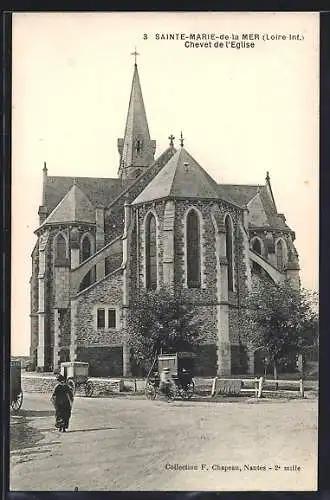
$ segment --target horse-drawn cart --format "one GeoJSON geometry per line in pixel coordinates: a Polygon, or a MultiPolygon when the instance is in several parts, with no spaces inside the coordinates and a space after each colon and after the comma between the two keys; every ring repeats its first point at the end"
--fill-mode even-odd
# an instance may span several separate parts
{"type": "Polygon", "coordinates": [[[21,384],[21,362],[18,360],[12,360],[10,367],[10,405],[13,410],[17,411],[21,408],[23,401],[23,394],[21,384]]]}
{"type": "Polygon", "coordinates": [[[194,392],[195,385],[193,377],[195,353],[190,352],[178,352],[176,353],[159,355],[155,360],[147,378],[145,389],[145,394],[148,399],[155,399],[156,396],[159,390],[160,382],[160,374],[164,369],[168,369],[175,384],[176,391],[169,396],[173,399],[179,397],[186,400],[191,398],[194,392]],[[155,366],[157,362],[157,369],[155,366]]]}
{"type": "Polygon", "coordinates": [[[86,396],[91,397],[93,393],[93,384],[88,378],[89,364],[86,362],[61,362],[61,374],[64,376],[72,390],[74,394],[79,386],[84,386],[86,396]]]}

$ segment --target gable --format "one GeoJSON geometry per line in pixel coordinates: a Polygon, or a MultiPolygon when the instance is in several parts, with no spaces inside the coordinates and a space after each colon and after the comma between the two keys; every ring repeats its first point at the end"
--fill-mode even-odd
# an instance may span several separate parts
{"type": "Polygon", "coordinates": [[[258,193],[248,202],[247,206],[249,211],[248,218],[249,223],[254,226],[258,227],[262,227],[269,226],[269,222],[262,202],[260,198],[260,194],[258,193]]]}

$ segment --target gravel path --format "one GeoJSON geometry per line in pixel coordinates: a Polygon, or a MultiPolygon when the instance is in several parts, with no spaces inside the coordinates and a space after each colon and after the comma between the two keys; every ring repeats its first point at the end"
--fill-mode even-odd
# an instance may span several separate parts
{"type": "Polygon", "coordinates": [[[220,402],[216,403],[203,401],[177,402],[151,401],[135,398],[76,398],[68,434],[60,434],[54,427],[53,411],[48,396],[41,394],[25,394],[23,407],[18,416],[12,414],[11,437],[11,489],[25,491],[57,490],[72,491],[77,487],[81,490],[148,490],[236,491],[245,490],[285,491],[309,491],[317,489],[317,400],[253,400],[220,402]]]}

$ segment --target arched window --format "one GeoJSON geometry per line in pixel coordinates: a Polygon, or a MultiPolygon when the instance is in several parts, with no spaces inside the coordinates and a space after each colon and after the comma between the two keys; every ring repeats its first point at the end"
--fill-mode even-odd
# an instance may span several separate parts
{"type": "MultiPolygon", "coordinates": [[[[87,259],[92,255],[92,245],[90,237],[86,235],[82,238],[81,244],[80,261],[83,262],[87,259]]],[[[82,281],[80,286],[80,290],[82,290],[86,288],[92,284],[95,280],[95,271],[93,267],[85,276],[82,281]]]]}
{"type": "Polygon", "coordinates": [[[56,259],[58,263],[65,263],[67,258],[67,245],[65,237],[60,233],[59,233],[56,239],[56,259]]]}
{"type": "Polygon", "coordinates": [[[262,251],[261,244],[260,240],[257,238],[256,237],[253,241],[252,248],[254,252],[260,254],[258,255],[262,255],[262,251]]]}
{"type": "Polygon", "coordinates": [[[195,210],[190,210],[187,216],[186,223],[186,238],[187,260],[187,284],[188,288],[199,288],[201,285],[201,267],[200,260],[201,262],[200,247],[200,230],[199,219],[198,215],[195,210]]]}
{"type": "Polygon", "coordinates": [[[85,261],[85,260],[91,256],[92,252],[91,246],[91,242],[88,236],[87,235],[83,238],[81,246],[81,262],[85,261]]]}
{"type": "Polygon", "coordinates": [[[226,238],[226,255],[228,263],[228,291],[233,291],[233,235],[232,222],[230,217],[226,216],[225,220],[226,238]]]}
{"type": "Polygon", "coordinates": [[[156,220],[154,214],[149,214],[146,223],[146,236],[145,240],[146,246],[146,288],[151,289],[157,289],[157,255],[156,232],[156,220]]]}
{"type": "Polygon", "coordinates": [[[277,266],[279,270],[283,270],[285,262],[284,245],[283,241],[281,239],[277,241],[276,246],[276,250],[277,266]]]}

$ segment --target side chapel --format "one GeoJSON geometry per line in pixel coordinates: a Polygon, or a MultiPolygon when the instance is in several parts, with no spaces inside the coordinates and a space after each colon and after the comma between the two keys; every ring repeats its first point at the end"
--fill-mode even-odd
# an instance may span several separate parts
{"type": "Polygon", "coordinates": [[[36,230],[37,240],[32,253],[31,299],[31,358],[37,371],[51,371],[57,369],[62,361],[89,361],[91,376],[125,376],[134,375],[127,342],[122,333],[131,298],[141,287],[155,289],[163,284],[182,289],[187,299],[196,304],[196,314],[202,318],[207,338],[198,350],[196,361],[196,375],[226,375],[243,372],[241,352],[245,355],[244,370],[254,374],[256,367],[255,355],[244,347],[244,332],[240,331],[240,298],[251,286],[252,280],[264,276],[275,282],[289,278],[295,286],[300,287],[298,255],[294,245],[295,234],[286,223],[285,216],[277,211],[268,171],[263,185],[240,185],[218,184],[184,147],[182,134],[179,149],[175,148],[173,135],[169,137],[169,147],[155,160],[156,142],[150,136],[136,60],[124,136],[118,139],[119,165],[117,178],[50,176],[45,163],[43,170],[42,204],[39,208],[39,226],[36,230]]]}

